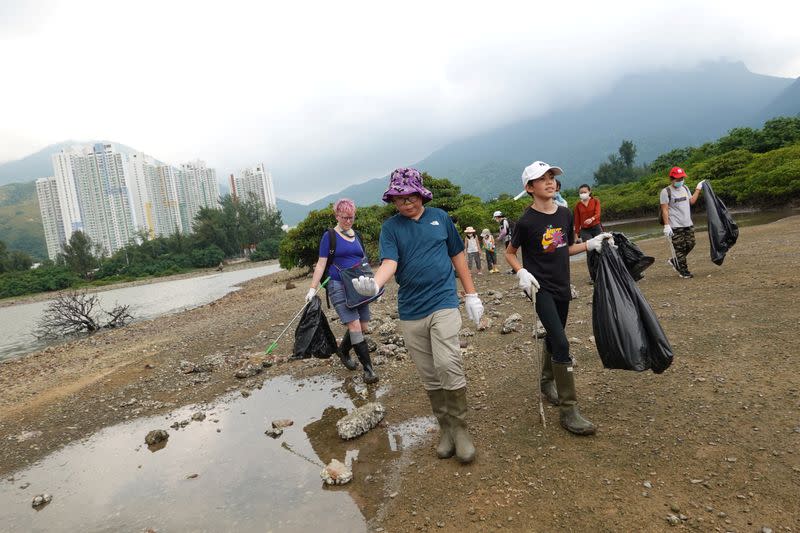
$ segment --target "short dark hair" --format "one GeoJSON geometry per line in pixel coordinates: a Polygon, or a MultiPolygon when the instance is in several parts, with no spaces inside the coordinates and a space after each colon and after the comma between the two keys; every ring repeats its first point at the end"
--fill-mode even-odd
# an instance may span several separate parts
{"type": "Polygon", "coordinates": [[[556,178],[555,180],[557,185],[557,191],[560,190],[562,185],[559,179],[556,178]]]}
{"type": "Polygon", "coordinates": [[[591,188],[590,185],[583,183],[585,184],[581,184],[578,188],[578,190],[585,187],[586,188],[591,192],[591,188]]]}

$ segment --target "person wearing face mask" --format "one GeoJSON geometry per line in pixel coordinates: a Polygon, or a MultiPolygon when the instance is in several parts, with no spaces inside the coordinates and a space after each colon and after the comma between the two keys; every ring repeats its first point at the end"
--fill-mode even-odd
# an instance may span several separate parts
{"type": "Polygon", "coordinates": [[[670,266],[678,273],[681,278],[693,278],[692,273],[688,270],[687,256],[695,245],[695,235],[690,211],[690,207],[695,204],[702,191],[703,179],[698,183],[693,194],[685,184],[686,174],[681,167],[673,167],[669,172],[670,185],[660,191],[660,204],[664,235],[671,240],[676,257],[668,259],[670,266]]]}
{"type": "MultiPolygon", "coordinates": [[[[601,209],[599,200],[593,197],[591,191],[591,187],[587,184],[582,184],[579,188],[579,195],[580,201],[576,203],[574,210],[574,228],[576,239],[584,242],[602,233],[602,228],[600,218],[601,209]]],[[[590,283],[594,282],[591,269],[589,257],[592,252],[587,252],[587,264],[590,274],[590,283]]]]}
{"type": "Polygon", "coordinates": [[[555,176],[562,174],[562,169],[537,160],[523,170],[522,184],[533,201],[525,210],[517,223],[511,243],[506,250],[505,257],[517,275],[520,287],[535,303],[536,312],[546,332],[540,384],[541,392],[550,403],[560,406],[560,424],[571,433],[579,435],[590,435],[596,432],[595,425],[582,416],[577,407],[573,362],[570,353],[570,344],[565,332],[571,297],[569,256],[583,252],[600,252],[603,240],[610,239],[609,245],[614,243],[610,233],[601,233],[582,243],[576,243],[572,213],[566,208],[558,206],[553,201],[555,194],[555,176]],[[521,249],[522,264],[517,259],[517,249],[521,249]]]}

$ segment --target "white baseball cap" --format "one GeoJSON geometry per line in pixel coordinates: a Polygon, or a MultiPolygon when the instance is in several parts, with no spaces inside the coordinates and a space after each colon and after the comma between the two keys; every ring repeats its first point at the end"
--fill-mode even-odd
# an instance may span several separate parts
{"type": "Polygon", "coordinates": [[[564,173],[560,167],[552,166],[542,161],[535,161],[524,169],[521,177],[523,188],[531,181],[541,178],[548,170],[552,170],[555,177],[564,173]]]}

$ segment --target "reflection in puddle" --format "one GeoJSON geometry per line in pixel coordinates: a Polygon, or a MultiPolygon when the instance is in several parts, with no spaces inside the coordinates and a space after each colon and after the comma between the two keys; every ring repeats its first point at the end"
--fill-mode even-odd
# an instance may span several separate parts
{"type": "Polygon", "coordinates": [[[176,430],[169,425],[191,417],[197,406],[184,408],[164,417],[153,417],[111,427],[53,454],[28,469],[15,473],[13,480],[0,482],[0,528],[9,531],[139,531],[149,528],[162,531],[308,531],[324,523],[326,531],[365,531],[364,517],[345,486],[337,490],[323,490],[319,465],[333,458],[357,463],[359,445],[367,449],[367,442],[343,443],[336,434],[335,421],[354,405],[348,394],[332,394],[342,383],[326,377],[298,381],[284,376],[266,382],[261,390],[254,390],[249,398],[234,396],[207,410],[207,417],[176,430]],[[169,437],[164,448],[152,453],[144,443],[144,437],[151,429],[168,429],[169,437]],[[263,434],[273,419],[289,418],[295,422],[276,440],[263,434]],[[30,506],[34,495],[46,492],[53,495],[52,502],[38,513],[30,506]]]}
{"type": "Polygon", "coordinates": [[[390,449],[394,452],[415,447],[421,444],[426,440],[430,438],[431,433],[438,431],[438,424],[433,417],[417,417],[396,425],[392,426],[388,429],[388,437],[390,449]]]}

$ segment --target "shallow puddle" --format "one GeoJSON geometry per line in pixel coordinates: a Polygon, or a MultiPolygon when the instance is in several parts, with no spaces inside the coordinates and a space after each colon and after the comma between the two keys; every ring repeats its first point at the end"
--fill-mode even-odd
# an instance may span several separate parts
{"type": "Polygon", "coordinates": [[[207,418],[174,430],[172,423],[189,420],[197,407],[180,409],[164,417],[152,417],[107,428],[78,443],[72,444],[0,483],[0,528],[9,531],[140,531],[150,528],[159,531],[306,531],[323,527],[325,531],[366,531],[366,521],[355,501],[363,502],[363,496],[356,493],[358,481],[383,460],[420,441],[427,434],[433,420],[416,419],[395,427],[377,428],[357,440],[342,442],[336,434],[335,420],[366,400],[352,383],[324,377],[297,381],[283,375],[267,382],[249,397],[231,396],[204,410],[207,418]],[[324,487],[318,473],[331,458],[354,463],[355,483],[331,489],[324,487]],[[170,435],[165,447],[153,452],[144,443],[144,436],[152,429],[166,429],[170,435]],[[291,419],[294,423],[275,439],[263,434],[272,420],[291,419]],[[37,510],[31,507],[33,496],[43,493],[53,494],[53,501],[37,510]]]}

